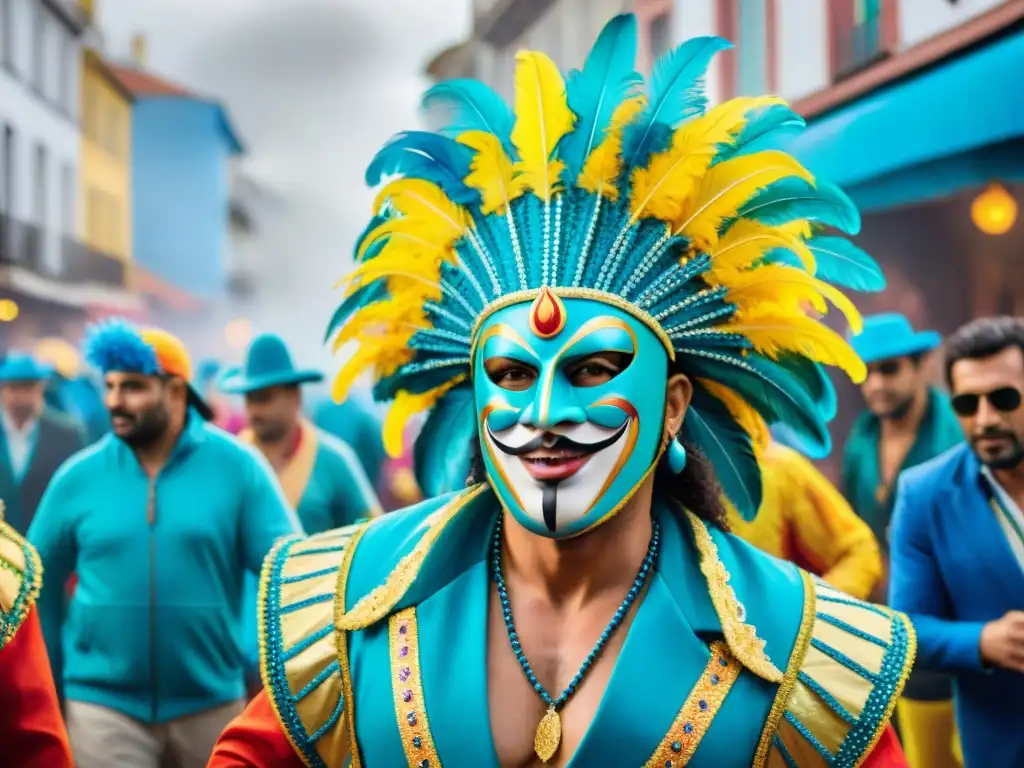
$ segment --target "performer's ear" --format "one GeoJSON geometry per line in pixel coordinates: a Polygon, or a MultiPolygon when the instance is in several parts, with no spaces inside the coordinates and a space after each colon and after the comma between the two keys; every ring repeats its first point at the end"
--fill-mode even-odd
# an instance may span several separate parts
{"type": "Polygon", "coordinates": [[[693,393],[693,386],[691,381],[685,374],[677,373],[669,377],[666,392],[665,417],[664,421],[666,432],[670,435],[676,435],[682,427],[683,421],[693,393]]]}

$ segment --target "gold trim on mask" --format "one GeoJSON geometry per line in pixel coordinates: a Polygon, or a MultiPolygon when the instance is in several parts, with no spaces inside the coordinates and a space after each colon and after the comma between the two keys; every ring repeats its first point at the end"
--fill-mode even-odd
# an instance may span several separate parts
{"type": "MultiPolygon", "coordinates": [[[[480,424],[480,431],[481,441],[490,459],[492,466],[508,489],[519,508],[525,511],[525,507],[514,486],[506,474],[496,456],[492,442],[489,436],[486,421],[489,415],[496,410],[517,410],[509,406],[496,403],[490,403],[481,411],[480,424]]],[[[495,488],[496,494],[500,499],[500,495],[495,488]]]]}
{"type": "MultiPolygon", "coordinates": [[[[671,340],[663,328],[651,314],[618,295],[595,289],[579,287],[549,287],[551,293],[563,299],[570,298],[590,299],[616,308],[630,315],[641,322],[650,329],[661,342],[671,360],[675,361],[675,351],[671,340]]],[[[473,358],[479,341],[477,337],[481,327],[487,318],[496,311],[512,305],[533,301],[541,292],[543,288],[534,288],[507,294],[492,302],[483,309],[474,323],[471,333],[470,358],[473,358]]]]}
{"type": "Polygon", "coordinates": [[[615,480],[632,453],[637,443],[640,428],[638,415],[634,406],[629,401],[619,397],[607,397],[593,403],[590,407],[596,407],[607,405],[622,408],[623,404],[629,406],[628,416],[630,423],[627,441],[616,462],[602,486],[584,513],[583,517],[590,513],[599,500],[607,491],[615,480]]]}
{"type": "Polygon", "coordinates": [[[513,328],[509,325],[504,323],[499,323],[489,328],[483,333],[478,341],[478,345],[482,348],[488,339],[495,337],[501,337],[511,341],[521,347],[539,362],[541,358],[538,354],[522,336],[513,328]]]}

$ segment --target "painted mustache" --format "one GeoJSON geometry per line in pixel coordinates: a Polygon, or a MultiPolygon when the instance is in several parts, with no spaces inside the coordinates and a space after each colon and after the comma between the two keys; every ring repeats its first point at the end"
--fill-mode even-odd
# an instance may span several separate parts
{"type": "Polygon", "coordinates": [[[581,453],[596,453],[614,444],[628,428],[630,422],[628,418],[617,430],[606,438],[590,443],[580,442],[563,435],[554,435],[550,433],[542,433],[525,443],[519,446],[508,445],[495,436],[492,430],[488,427],[488,434],[496,446],[505,454],[518,457],[543,448],[555,450],[562,450],[577,451],[581,453]],[[550,440],[554,436],[554,442],[550,440]]]}

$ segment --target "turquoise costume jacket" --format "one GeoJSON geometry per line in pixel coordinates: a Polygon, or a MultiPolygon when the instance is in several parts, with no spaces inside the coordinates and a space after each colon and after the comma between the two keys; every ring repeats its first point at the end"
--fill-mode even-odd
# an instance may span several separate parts
{"type": "Polygon", "coordinates": [[[300,530],[263,457],[193,412],[168,461],[156,479],[150,480],[129,447],[110,433],[62,466],[47,490],[28,535],[47,572],[38,607],[54,677],[65,698],[104,706],[146,723],[165,722],[239,699],[244,695],[242,643],[243,623],[243,582],[247,571],[254,573],[277,539],[300,530]],[[77,587],[68,605],[64,584],[73,571],[78,575],[77,587]]]}
{"type": "MultiPolygon", "coordinates": [[[[851,598],[684,512],[659,501],[654,511],[662,527],[662,546],[649,587],[629,631],[595,718],[569,765],[660,766],[850,766],[859,765],[879,738],[913,661],[916,640],[905,616],[851,598]]],[[[357,526],[281,541],[265,563],[261,580],[261,634],[264,683],[283,728],[306,765],[383,767],[400,765],[498,768],[490,727],[486,674],[486,639],[490,539],[500,507],[489,486],[478,485],[357,526]]]]}

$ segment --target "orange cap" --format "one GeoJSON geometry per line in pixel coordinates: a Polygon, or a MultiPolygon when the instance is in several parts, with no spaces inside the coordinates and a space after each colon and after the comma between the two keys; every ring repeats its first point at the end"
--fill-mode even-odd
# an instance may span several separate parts
{"type": "Polygon", "coordinates": [[[147,328],[139,331],[139,335],[144,341],[153,348],[158,363],[164,374],[178,376],[189,382],[192,377],[192,365],[191,358],[187,349],[183,342],[175,336],[163,330],[155,328],[147,328]]]}

